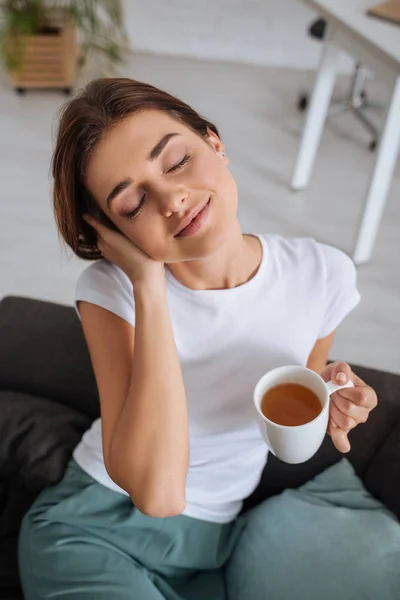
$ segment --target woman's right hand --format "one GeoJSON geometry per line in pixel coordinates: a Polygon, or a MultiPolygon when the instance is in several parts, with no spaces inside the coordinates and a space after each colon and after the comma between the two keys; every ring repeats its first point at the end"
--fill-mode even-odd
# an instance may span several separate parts
{"type": "Polygon", "coordinates": [[[158,280],[164,276],[164,265],[161,263],[151,258],[141,250],[130,240],[123,234],[112,230],[100,223],[91,215],[85,214],[82,218],[97,231],[97,246],[105,259],[121,268],[130,279],[134,285],[150,281],[158,280]]]}

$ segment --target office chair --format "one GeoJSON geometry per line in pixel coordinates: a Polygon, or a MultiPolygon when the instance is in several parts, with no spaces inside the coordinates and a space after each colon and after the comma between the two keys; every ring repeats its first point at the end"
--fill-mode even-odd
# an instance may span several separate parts
{"type": "MultiPolygon", "coordinates": [[[[348,98],[342,101],[332,103],[327,116],[335,115],[347,111],[351,111],[372,136],[369,148],[372,152],[376,149],[378,138],[378,129],[367,117],[364,113],[365,108],[382,108],[380,105],[370,102],[367,96],[365,88],[366,80],[366,71],[358,62],[355,67],[348,98]]],[[[326,22],[322,19],[318,19],[311,24],[308,30],[310,36],[320,40],[324,38],[326,27],[326,22]]],[[[302,112],[307,109],[309,101],[309,93],[304,93],[299,96],[297,103],[298,110],[302,112]]]]}

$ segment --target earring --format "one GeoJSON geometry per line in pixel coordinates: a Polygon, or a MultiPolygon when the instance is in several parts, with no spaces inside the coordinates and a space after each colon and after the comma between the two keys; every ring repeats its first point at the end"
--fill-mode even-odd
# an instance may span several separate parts
{"type": "Polygon", "coordinates": [[[227,156],[226,155],[226,153],[224,152],[220,152],[220,155],[223,157],[227,156]]]}

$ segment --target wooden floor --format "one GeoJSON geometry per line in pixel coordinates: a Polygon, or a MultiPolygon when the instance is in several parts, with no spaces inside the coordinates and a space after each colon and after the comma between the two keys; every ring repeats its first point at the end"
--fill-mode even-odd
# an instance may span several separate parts
{"type": "MultiPolygon", "coordinates": [[[[288,186],[296,155],[304,116],[296,112],[296,98],[301,90],[311,86],[312,77],[308,73],[142,55],[135,55],[124,70],[124,75],[155,84],[181,97],[211,119],[219,126],[229,154],[231,169],[238,182],[240,193],[240,219],[244,230],[259,232],[271,231],[290,236],[311,236],[351,253],[374,155],[368,151],[369,136],[349,114],[331,118],[325,129],[312,181],[308,189],[300,193],[292,193],[288,186]]],[[[0,89],[0,176],[1,185],[0,208],[0,297],[12,294],[41,298],[71,304],[75,280],[86,265],[62,248],[57,238],[51,204],[49,166],[57,112],[65,98],[57,92],[30,92],[24,97],[17,97],[3,79],[0,89]]],[[[362,302],[339,330],[331,356],[400,373],[400,169],[398,164],[372,261],[358,269],[359,286],[362,302]]],[[[378,81],[371,81],[368,90],[372,99],[387,103],[387,92],[378,81]]],[[[343,78],[337,87],[336,96],[341,97],[346,93],[348,80],[343,78]]]]}

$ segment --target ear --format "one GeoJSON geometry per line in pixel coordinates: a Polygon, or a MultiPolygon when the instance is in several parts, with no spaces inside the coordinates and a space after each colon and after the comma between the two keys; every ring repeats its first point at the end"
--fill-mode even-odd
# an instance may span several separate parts
{"type": "Polygon", "coordinates": [[[225,147],[220,139],[211,129],[207,128],[207,141],[216,153],[223,163],[223,164],[228,165],[229,161],[228,157],[226,156],[225,147]]]}

